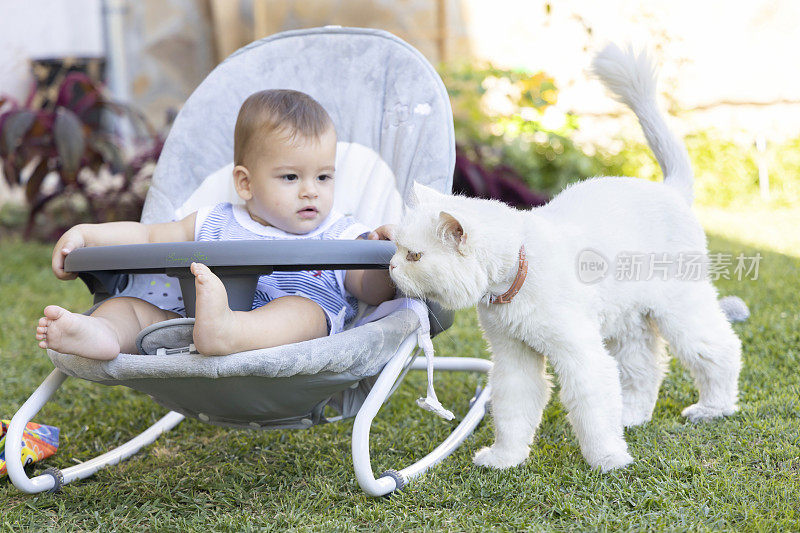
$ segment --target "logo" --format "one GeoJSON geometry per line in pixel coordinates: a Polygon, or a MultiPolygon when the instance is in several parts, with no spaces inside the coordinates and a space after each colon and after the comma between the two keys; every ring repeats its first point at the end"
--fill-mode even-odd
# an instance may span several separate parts
{"type": "Polygon", "coordinates": [[[167,263],[174,264],[184,264],[194,262],[205,262],[209,257],[200,252],[193,252],[191,257],[183,257],[179,256],[174,252],[172,252],[167,255],[165,259],[167,263]]]}
{"type": "Polygon", "coordinates": [[[607,275],[609,268],[609,262],[603,255],[596,251],[591,249],[585,249],[578,254],[576,267],[577,269],[577,274],[580,281],[587,284],[592,284],[600,281],[607,275]]]}

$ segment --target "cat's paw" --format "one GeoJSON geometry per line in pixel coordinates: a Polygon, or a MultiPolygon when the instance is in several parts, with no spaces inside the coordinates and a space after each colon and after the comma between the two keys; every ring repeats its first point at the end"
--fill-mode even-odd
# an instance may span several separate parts
{"type": "Polygon", "coordinates": [[[623,427],[632,427],[641,425],[651,420],[653,411],[656,405],[657,397],[652,390],[641,390],[630,387],[623,391],[622,423],[623,427]]]}
{"type": "Polygon", "coordinates": [[[498,450],[495,445],[491,447],[485,447],[478,451],[474,456],[473,461],[476,465],[481,466],[498,469],[504,469],[516,466],[522,463],[527,459],[529,452],[528,448],[516,450],[498,450]]]}
{"type": "Polygon", "coordinates": [[[585,459],[592,468],[598,468],[604,473],[616,469],[624,467],[631,463],[634,460],[628,452],[627,445],[622,437],[615,437],[603,440],[593,440],[581,446],[581,450],[585,459]]]}
{"type": "Polygon", "coordinates": [[[651,420],[652,416],[652,412],[647,410],[632,408],[623,408],[622,417],[622,423],[623,427],[633,427],[641,425],[651,420]]]}
{"type": "Polygon", "coordinates": [[[707,421],[717,418],[730,415],[736,412],[739,409],[735,406],[719,407],[707,406],[697,403],[686,408],[682,411],[682,415],[690,420],[691,422],[696,423],[707,421]]]}
{"type": "Polygon", "coordinates": [[[633,462],[632,456],[626,451],[625,452],[606,455],[595,459],[589,462],[593,468],[600,468],[601,472],[605,473],[617,469],[623,468],[633,462]]]}

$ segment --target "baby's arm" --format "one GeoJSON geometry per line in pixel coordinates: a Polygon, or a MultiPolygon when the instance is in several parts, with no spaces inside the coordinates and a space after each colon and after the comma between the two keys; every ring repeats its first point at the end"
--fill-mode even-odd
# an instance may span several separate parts
{"type": "Polygon", "coordinates": [[[130,244],[140,244],[160,242],[177,242],[194,240],[194,228],[196,213],[192,213],[180,221],[157,224],[144,224],[137,222],[115,222],[100,224],[80,224],[73,227],[62,236],[54,247],[52,258],[52,269],[57,278],[64,280],[74,279],[77,274],[64,272],[64,263],[66,255],[77,248],[95,246],[130,244]]]}
{"type": "MultiPolygon", "coordinates": [[[[358,299],[370,305],[377,305],[392,298],[396,290],[387,270],[349,270],[345,277],[345,287],[347,291],[358,299]]],[[[367,236],[368,240],[391,240],[393,227],[388,225],[378,227],[367,236]]]]}

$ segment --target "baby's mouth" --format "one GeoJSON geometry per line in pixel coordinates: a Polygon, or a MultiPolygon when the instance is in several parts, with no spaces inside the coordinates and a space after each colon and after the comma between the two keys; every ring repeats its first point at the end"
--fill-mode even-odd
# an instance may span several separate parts
{"type": "Polygon", "coordinates": [[[310,206],[302,209],[297,212],[300,217],[308,219],[315,218],[318,214],[318,209],[312,206],[310,206]]]}

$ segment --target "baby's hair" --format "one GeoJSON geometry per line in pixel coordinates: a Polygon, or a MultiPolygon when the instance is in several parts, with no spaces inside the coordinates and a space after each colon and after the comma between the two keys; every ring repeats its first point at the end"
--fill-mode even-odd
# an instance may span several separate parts
{"type": "Polygon", "coordinates": [[[252,152],[259,138],[275,133],[286,133],[290,139],[298,135],[312,139],[321,137],[333,123],[330,117],[323,107],[310,96],[300,91],[280,89],[258,91],[249,96],[242,105],[237,118],[234,135],[234,165],[244,165],[247,158],[252,152]]]}

